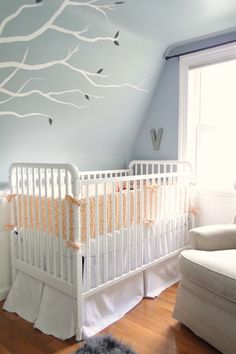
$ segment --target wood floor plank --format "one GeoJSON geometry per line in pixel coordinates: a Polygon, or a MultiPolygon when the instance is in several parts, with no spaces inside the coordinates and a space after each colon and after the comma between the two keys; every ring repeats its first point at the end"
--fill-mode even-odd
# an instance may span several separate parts
{"type": "MultiPolygon", "coordinates": [[[[111,334],[131,346],[139,354],[219,354],[218,351],[196,336],[192,332],[172,318],[172,313],[175,301],[178,284],[177,284],[166,290],[156,299],[145,299],[120,320],[103,330],[100,334],[111,334]]],[[[51,336],[48,336],[33,328],[32,324],[22,319],[15,314],[9,313],[2,309],[3,302],[0,302],[0,354],[71,354],[83,344],[77,343],[74,338],[64,341],[59,340],[51,336]]]]}

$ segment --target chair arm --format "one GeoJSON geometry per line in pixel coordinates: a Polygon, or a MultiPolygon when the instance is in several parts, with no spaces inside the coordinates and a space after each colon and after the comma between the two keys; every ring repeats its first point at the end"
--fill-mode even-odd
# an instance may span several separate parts
{"type": "Polygon", "coordinates": [[[201,250],[212,251],[217,250],[232,249],[236,248],[236,224],[227,224],[225,225],[211,225],[199,227],[193,229],[189,231],[190,237],[190,241],[192,248],[201,250]]]}

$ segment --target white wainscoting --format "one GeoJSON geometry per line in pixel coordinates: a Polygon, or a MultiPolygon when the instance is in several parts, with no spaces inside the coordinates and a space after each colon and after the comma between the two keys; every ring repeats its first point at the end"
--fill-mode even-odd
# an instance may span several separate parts
{"type": "Polygon", "coordinates": [[[195,222],[195,226],[201,226],[211,224],[226,224],[230,223],[236,210],[236,192],[230,192],[196,191],[195,207],[198,209],[199,213],[196,217],[195,222]]]}
{"type": "Polygon", "coordinates": [[[6,200],[6,198],[2,195],[6,194],[6,191],[0,191],[0,300],[1,300],[5,299],[8,293],[10,286],[11,281],[10,276],[10,251],[9,232],[4,229],[5,224],[9,223],[9,205],[6,200]]]}

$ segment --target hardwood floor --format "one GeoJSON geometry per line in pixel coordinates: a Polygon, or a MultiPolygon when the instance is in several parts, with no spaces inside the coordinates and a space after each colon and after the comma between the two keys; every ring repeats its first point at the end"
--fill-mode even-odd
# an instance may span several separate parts
{"type": "MultiPolygon", "coordinates": [[[[126,343],[132,346],[135,351],[139,354],[214,354],[219,353],[218,351],[199,338],[195,336],[192,332],[172,318],[172,312],[175,300],[177,285],[175,285],[165,291],[156,299],[144,299],[137,307],[127,314],[119,321],[102,331],[102,334],[111,334],[126,343]]],[[[7,312],[2,309],[3,302],[0,302],[0,354],[68,354],[76,350],[81,344],[76,343],[73,338],[63,342],[51,336],[45,335],[38,330],[33,328],[32,325],[18,316],[7,312]]]]}

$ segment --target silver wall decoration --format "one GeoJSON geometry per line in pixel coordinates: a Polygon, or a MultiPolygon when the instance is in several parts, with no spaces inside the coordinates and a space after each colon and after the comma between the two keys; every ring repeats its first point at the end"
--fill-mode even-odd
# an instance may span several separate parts
{"type": "Polygon", "coordinates": [[[158,128],[157,132],[155,128],[151,129],[151,132],[150,130],[153,145],[153,149],[156,151],[158,151],[160,147],[161,140],[163,132],[163,128],[158,128]]]}

